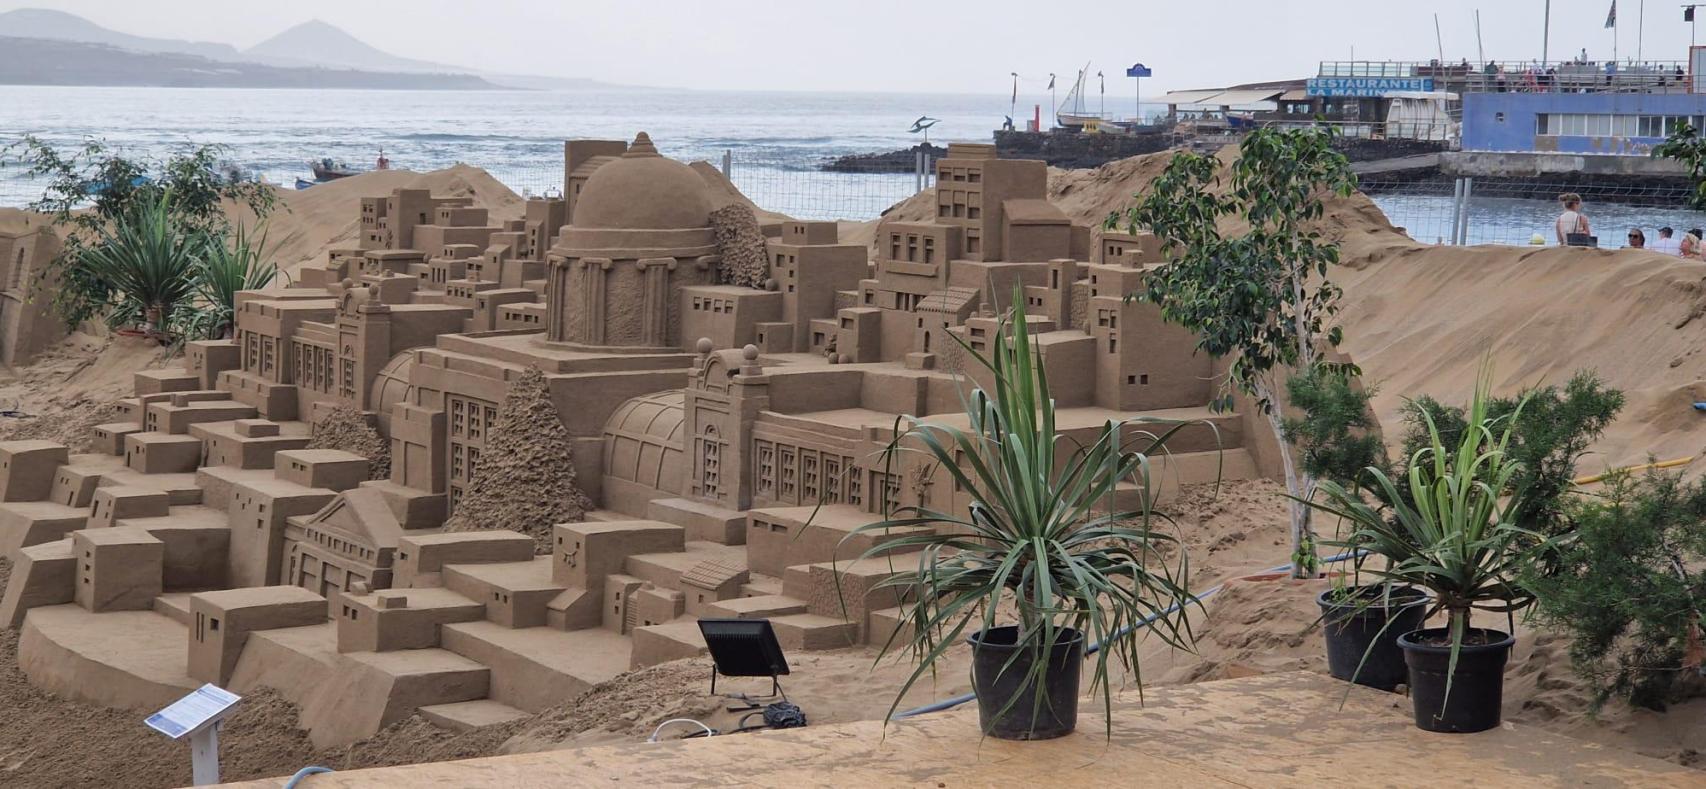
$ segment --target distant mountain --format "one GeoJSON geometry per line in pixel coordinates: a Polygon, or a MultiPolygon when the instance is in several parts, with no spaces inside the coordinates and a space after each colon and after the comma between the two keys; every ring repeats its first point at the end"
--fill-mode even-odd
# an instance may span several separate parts
{"type": "Polygon", "coordinates": [[[27,8],[0,13],[0,36],[101,44],[142,52],[162,52],[194,55],[214,60],[229,61],[244,60],[242,54],[233,46],[225,44],[152,38],[130,35],[105,28],[79,16],[55,10],[27,8]]]}
{"type": "Polygon", "coordinates": [[[503,74],[464,67],[399,57],[372,46],[353,35],[324,21],[316,19],[292,27],[244,51],[244,57],[261,62],[296,65],[337,66],[369,70],[415,73],[470,73],[479,75],[501,86],[530,89],[572,89],[612,86],[594,80],[526,75],[503,74]]]}
{"type": "Polygon", "coordinates": [[[375,71],[422,73],[470,73],[471,69],[399,57],[383,51],[328,23],[315,19],[292,27],[242,52],[245,57],[261,62],[278,61],[313,64],[328,67],[337,66],[375,71]]]}
{"type": "Polygon", "coordinates": [[[336,89],[345,88],[429,90],[478,90],[498,87],[481,77],[469,74],[434,74],[383,72],[330,68],[286,67],[247,62],[218,60],[172,52],[145,52],[108,45],[49,39],[0,37],[0,84],[126,86],[288,88],[336,89]]]}
{"type": "Polygon", "coordinates": [[[396,56],[372,46],[345,31],[318,19],[294,26],[244,51],[227,44],[144,37],[114,31],[81,17],[60,11],[29,8],[0,13],[0,36],[103,45],[141,53],[184,54],[224,63],[244,63],[286,68],[340,69],[405,74],[474,75],[489,88],[558,89],[582,89],[614,86],[592,80],[528,75],[508,75],[396,56]]]}

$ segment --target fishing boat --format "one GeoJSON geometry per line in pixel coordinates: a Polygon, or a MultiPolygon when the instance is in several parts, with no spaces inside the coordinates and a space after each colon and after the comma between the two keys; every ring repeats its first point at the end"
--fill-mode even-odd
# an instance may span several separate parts
{"type": "Polygon", "coordinates": [[[317,182],[324,182],[347,177],[363,172],[340,162],[335,162],[328,156],[317,161],[309,161],[310,166],[317,182]]]}

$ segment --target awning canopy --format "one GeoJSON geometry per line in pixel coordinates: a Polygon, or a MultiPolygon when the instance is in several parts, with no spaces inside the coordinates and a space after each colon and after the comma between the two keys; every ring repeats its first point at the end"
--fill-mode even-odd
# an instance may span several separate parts
{"type": "Polygon", "coordinates": [[[1260,104],[1274,101],[1286,91],[1278,89],[1256,89],[1252,90],[1227,90],[1202,103],[1210,104],[1216,106],[1240,107],[1260,104]]]}
{"type": "Polygon", "coordinates": [[[1278,97],[1278,101],[1289,102],[1303,102],[1312,100],[1306,89],[1296,89],[1289,91],[1278,97]]]}
{"type": "Polygon", "coordinates": [[[1211,98],[1226,91],[1218,89],[1210,89],[1206,90],[1185,90],[1168,92],[1163,98],[1163,102],[1169,105],[1192,104],[1203,104],[1205,99],[1211,98]]]}

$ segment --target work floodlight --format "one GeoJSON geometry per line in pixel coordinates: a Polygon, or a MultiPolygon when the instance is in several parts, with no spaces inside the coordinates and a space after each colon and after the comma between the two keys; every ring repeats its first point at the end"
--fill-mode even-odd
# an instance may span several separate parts
{"type": "Polygon", "coordinates": [[[773,682],[772,695],[783,695],[777,677],[791,673],[771,622],[767,619],[699,619],[698,624],[713,661],[711,692],[716,694],[716,681],[719,674],[730,677],[770,677],[773,682]]]}

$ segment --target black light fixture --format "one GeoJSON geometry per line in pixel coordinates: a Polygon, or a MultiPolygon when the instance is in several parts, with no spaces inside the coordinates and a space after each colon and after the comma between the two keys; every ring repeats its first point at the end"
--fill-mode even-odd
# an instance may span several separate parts
{"type": "Polygon", "coordinates": [[[769,619],[699,619],[698,625],[713,661],[711,693],[716,694],[716,681],[719,674],[730,677],[770,677],[773,682],[772,695],[787,696],[781,691],[778,676],[790,674],[790,670],[769,619]]]}

